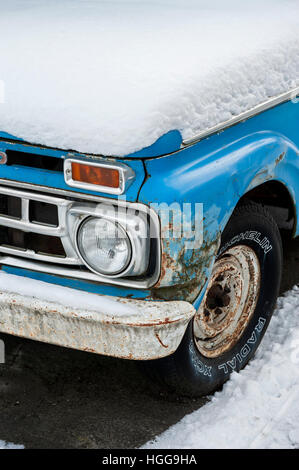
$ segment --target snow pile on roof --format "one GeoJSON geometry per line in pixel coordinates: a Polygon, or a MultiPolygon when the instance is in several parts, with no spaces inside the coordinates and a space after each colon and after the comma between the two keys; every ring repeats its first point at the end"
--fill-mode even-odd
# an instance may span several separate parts
{"type": "Polygon", "coordinates": [[[234,373],[222,391],[215,394],[210,403],[185,418],[160,436],[153,442],[146,444],[144,448],[264,448],[299,448],[299,287],[295,287],[292,291],[278,300],[278,307],[272,319],[268,330],[254,360],[239,374],[234,373]]]}
{"type": "Polygon", "coordinates": [[[176,129],[187,139],[197,132],[217,124],[299,84],[299,6],[297,0],[253,0],[249,2],[214,0],[207,2],[203,0],[102,1],[84,0],[0,0],[0,79],[5,83],[5,103],[0,104],[0,130],[36,143],[86,152],[123,156],[150,145],[166,132],[176,129]]]}

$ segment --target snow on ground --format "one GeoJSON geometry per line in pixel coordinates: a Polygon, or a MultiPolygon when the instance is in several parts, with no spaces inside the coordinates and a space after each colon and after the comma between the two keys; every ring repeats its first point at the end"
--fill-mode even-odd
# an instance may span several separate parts
{"type": "Polygon", "coordinates": [[[184,138],[190,138],[197,132],[217,124],[299,84],[299,0],[253,0],[249,2],[214,0],[207,2],[203,0],[96,0],[0,0],[0,80],[5,84],[5,102],[0,105],[0,130],[36,143],[94,153],[125,155],[150,145],[163,134],[174,129],[180,130],[184,138]]]}
{"type": "Polygon", "coordinates": [[[7,449],[22,449],[25,447],[21,445],[18,445],[2,441],[1,439],[0,441],[0,450],[7,449]]]}
{"type": "Polygon", "coordinates": [[[295,287],[293,290],[278,300],[278,306],[265,337],[254,359],[240,374],[234,373],[221,392],[217,392],[205,406],[187,416],[182,420],[153,441],[146,444],[144,448],[192,448],[196,449],[211,448],[299,448],[299,287],[295,287]]]}

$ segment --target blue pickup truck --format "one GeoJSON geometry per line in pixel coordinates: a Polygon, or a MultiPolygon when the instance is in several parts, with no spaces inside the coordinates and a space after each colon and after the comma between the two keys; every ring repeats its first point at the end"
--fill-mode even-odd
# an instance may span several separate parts
{"type": "Polygon", "coordinates": [[[283,259],[281,233],[294,237],[299,235],[297,204],[299,197],[299,89],[297,88],[266,101],[246,112],[186,140],[176,131],[167,132],[151,146],[122,158],[104,157],[36,145],[4,132],[0,133],[0,260],[1,266],[0,331],[11,334],[100,354],[141,361],[142,366],[152,377],[178,393],[193,396],[205,395],[220,387],[234,371],[240,371],[254,355],[267,329],[279,292],[283,259]],[[75,305],[79,293],[84,301],[75,305]]]}

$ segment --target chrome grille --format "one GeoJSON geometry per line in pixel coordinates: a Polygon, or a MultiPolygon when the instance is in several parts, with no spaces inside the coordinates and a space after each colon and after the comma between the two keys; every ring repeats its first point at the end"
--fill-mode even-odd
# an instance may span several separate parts
{"type": "MultiPolygon", "coordinates": [[[[7,214],[2,214],[0,208],[0,225],[2,232],[4,228],[14,230],[17,235],[19,233],[40,235],[42,237],[53,237],[53,239],[59,239],[63,248],[64,254],[58,253],[46,253],[38,252],[31,247],[25,246],[29,244],[24,243],[24,246],[13,246],[13,243],[5,243],[5,237],[1,237],[0,252],[5,254],[14,255],[39,261],[49,262],[68,265],[78,265],[82,264],[77,255],[75,250],[70,242],[66,221],[66,216],[68,209],[72,206],[73,202],[65,199],[41,194],[37,194],[4,187],[0,187],[0,198],[4,196],[8,197],[8,202],[12,199],[16,207],[20,207],[20,211],[7,210],[7,214]],[[31,208],[34,203],[43,203],[47,205],[55,207],[57,211],[57,223],[56,227],[53,223],[47,223],[43,220],[35,220],[31,215],[31,208]],[[19,204],[15,202],[20,200],[19,204]]],[[[9,237],[14,239],[17,237],[9,237]]]]}
{"type": "MultiPolygon", "coordinates": [[[[114,202],[105,198],[51,188],[10,181],[11,186],[4,180],[0,179],[0,264],[70,278],[108,284],[116,284],[121,286],[145,289],[154,286],[159,278],[161,261],[160,230],[159,218],[153,210],[142,204],[118,201],[117,206],[123,209],[130,207],[131,211],[139,213],[143,220],[148,218],[148,222],[152,227],[154,241],[148,245],[147,253],[152,261],[149,271],[140,276],[111,278],[91,272],[81,260],[76,248],[76,229],[83,217],[95,215],[100,217],[102,213],[98,211],[98,204],[114,204],[114,202]],[[48,237],[48,245],[52,248],[46,253],[35,247],[35,240],[40,241],[42,237],[48,237]],[[34,207],[43,204],[56,209],[52,211],[51,220],[47,220],[47,216],[41,216],[40,208],[34,207]],[[17,233],[28,235],[27,241],[31,241],[27,244],[11,243],[17,239],[17,233]],[[1,236],[6,231],[12,231],[16,235],[7,242],[1,236]],[[13,204],[1,205],[3,197],[13,204]],[[55,251],[58,241],[63,248],[55,251]]],[[[139,255],[138,260],[143,258],[139,255]]]]}

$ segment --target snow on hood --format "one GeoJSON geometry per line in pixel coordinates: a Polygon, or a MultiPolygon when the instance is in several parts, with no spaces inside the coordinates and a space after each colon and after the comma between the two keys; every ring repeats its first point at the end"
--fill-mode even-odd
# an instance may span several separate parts
{"type": "Polygon", "coordinates": [[[171,130],[179,130],[184,138],[191,138],[195,133],[217,124],[299,84],[299,0],[253,0],[249,2],[214,0],[208,2],[201,0],[104,1],[94,0],[0,0],[0,80],[5,87],[5,102],[0,105],[0,130],[32,142],[55,147],[76,149],[81,152],[123,156],[151,145],[160,137],[171,130]]]}

